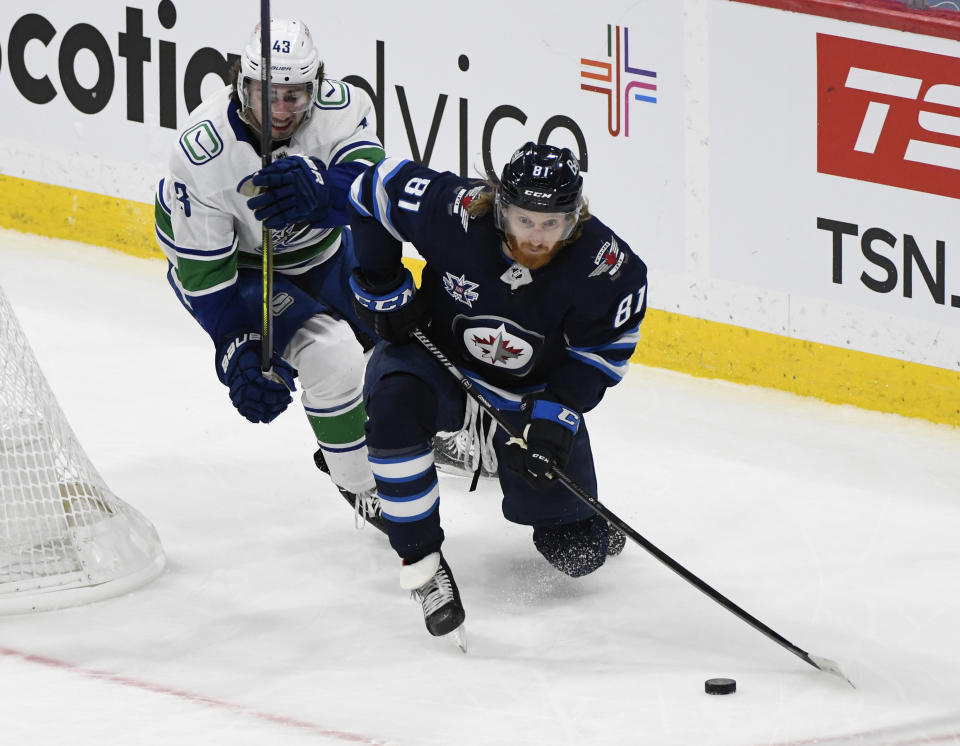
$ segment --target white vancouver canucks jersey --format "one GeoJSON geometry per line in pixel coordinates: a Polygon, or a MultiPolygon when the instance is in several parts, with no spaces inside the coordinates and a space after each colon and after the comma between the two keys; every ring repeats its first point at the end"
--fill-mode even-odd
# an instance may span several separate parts
{"type": "MultiPolygon", "coordinates": [[[[249,197],[238,192],[238,184],[261,167],[258,136],[241,120],[237,104],[230,98],[231,87],[226,87],[203,102],[191,115],[170,158],[167,174],[159,183],[155,208],[157,240],[172,266],[171,281],[208,333],[212,323],[234,299],[238,268],[261,266],[262,226],[245,203],[249,197]]],[[[294,153],[317,157],[327,168],[340,165],[352,170],[382,160],[385,154],[373,128],[371,101],[365,92],[342,81],[326,79],[321,84],[310,118],[285,142],[272,153],[275,160],[294,153]]],[[[342,226],[316,227],[303,223],[272,231],[275,271],[286,274],[301,274],[333,257],[340,245],[342,226]]]]}

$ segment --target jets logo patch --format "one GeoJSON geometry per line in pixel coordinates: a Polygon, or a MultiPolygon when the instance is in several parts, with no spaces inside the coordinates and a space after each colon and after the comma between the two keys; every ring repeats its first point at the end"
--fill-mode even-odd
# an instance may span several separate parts
{"type": "Polygon", "coordinates": [[[498,328],[469,328],[464,331],[463,340],[467,350],[476,358],[494,366],[514,370],[525,366],[529,361],[532,354],[532,346],[521,337],[511,334],[502,323],[498,328]]]}
{"type": "Polygon", "coordinates": [[[603,244],[594,259],[595,269],[589,273],[588,277],[596,277],[606,273],[614,277],[620,269],[625,259],[625,255],[621,250],[617,242],[615,237],[611,236],[611,239],[603,244]]]}
{"type": "Polygon", "coordinates": [[[444,288],[453,299],[472,308],[472,303],[478,299],[479,295],[476,291],[479,284],[466,279],[464,275],[457,276],[448,271],[443,279],[444,288]]]}

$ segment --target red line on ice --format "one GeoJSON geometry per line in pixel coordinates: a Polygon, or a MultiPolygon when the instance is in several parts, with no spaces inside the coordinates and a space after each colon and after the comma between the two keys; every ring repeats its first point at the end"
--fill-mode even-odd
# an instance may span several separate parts
{"type": "Polygon", "coordinates": [[[80,675],[159,694],[175,697],[190,702],[224,710],[228,710],[268,722],[318,734],[334,739],[352,743],[367,744],[371,746],[384,746],[387,742],[358,734],[323,727],[317,724],[285,716],[257,710],[241,705],[181,690],[104,671],[85,668],[65,661],[23,652],[0,646],[0,655],[15,658],[45,666],[69,671],[80,675]]]}

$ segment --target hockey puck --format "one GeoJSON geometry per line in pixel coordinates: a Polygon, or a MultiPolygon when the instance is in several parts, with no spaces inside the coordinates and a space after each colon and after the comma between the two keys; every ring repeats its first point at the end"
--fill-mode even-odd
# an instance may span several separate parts
{"type": "Polygon", "coordinates": [[[704,689],[706,693],[714,695],[724,695],[736,692],[736,680],[728,678],[712,678],[705,681],[704,689]]]}

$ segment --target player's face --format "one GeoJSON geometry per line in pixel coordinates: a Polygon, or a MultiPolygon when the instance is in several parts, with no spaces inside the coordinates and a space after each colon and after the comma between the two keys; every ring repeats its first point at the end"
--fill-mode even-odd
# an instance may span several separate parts
{"type": "Polygon", "coordinates": [[[537,269],[547,264],[560,248],[563,239],[569,228],[572,217],[569,213],[550,213],[530,211],[516,206],[504,205],[501,210],[507,237],[507,253],[511,259],[530,269],[537,269]]]}
{"type": "MultiPolygon", "coordinates": [[[[272,138],[277,140],[289,138],[304,119],[306,113],[312,103],[312,86],[308,84],[296,85],[272,85],[270,90],[271,96],[272,138]]],[[[256,123],[260,126],[261,102],[261,85],[259,81],[251,81],[249,91],[250,111],[256,123]]]]}

